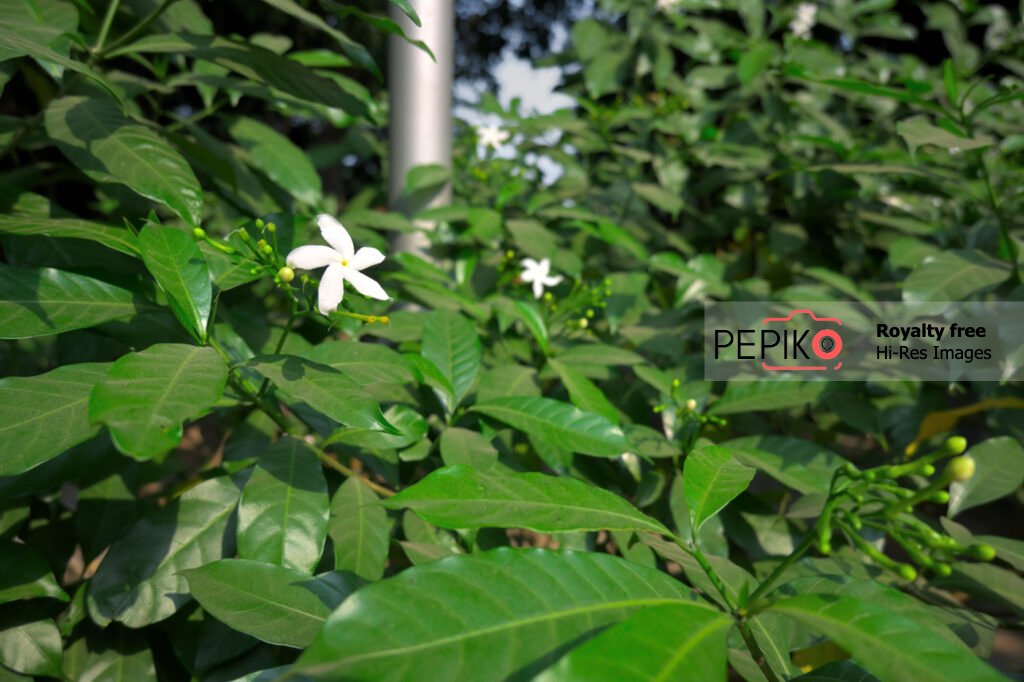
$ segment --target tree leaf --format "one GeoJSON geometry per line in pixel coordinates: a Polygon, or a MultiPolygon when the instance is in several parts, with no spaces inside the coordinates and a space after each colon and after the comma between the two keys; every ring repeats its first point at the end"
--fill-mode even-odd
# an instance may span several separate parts
{"type": "Polygon", "coordinates": [[[657,208],[675,217],[681,212],[685,205],[683,199],[678,195],[667,190],[656,184],[646,183],[634,183],[630,186],[634,192],[645,201],[657,208]]]}
{"type": "Polygon", "coordinates": [[[0,379],[0,442],[4,443],[4,456],[0,458],[0,476],[9,476],[22,473],[58,456],[69,448],[90,438],[97,433],[98,428],[90,424],[88,417],[88,400],[93,387],[106,376],[112,363],[82,363],[63,366],[44,374],[31,377],[11,377],[0,379]]]}
{"type": "Polygon", "coordinates": [[[494,467],[498,459],[498,451],[485,436],[475,431],[456,427],[448,427],[442,433],[439,440],[440,455],[447,466],[462,465],[470,466],[480,471],[486,472],[494,467]]]}
{"type": "Polygon", "coordinates": [[[90,582],[87,598],[88,610],[93,620],[103,628],[114,620],[136,629],[168,618],[189,601],[190,597],[182,571],[202,565],[234,553],[234,533],[227,531],[240,494],[238,486],[227,477],[218,477],[199,484],[151,515],[138,521],[127,534],[113,544],[90,582]]]}
{"type": "Polygon", "coordinates": [[[835,453],[811,441],[783,436],[769,436],[754,435],[725,441],[719,444],[730,450],[739,462],[754,467],[787,486],[804,494],[828,494],[832,472],[846,461],[835,453]]]}
{"type": "Polygon", "coordinates": [[[113,441],[118,450],[139,460],[151,459],[177,446],[182,436],[182,422],[201,416],[219,400],[226,385],[228,369],[220,355],[213,348],[173,344],[158,344],[140,352],[125,355],[113,364],[104,380],[95,386],[89,399],[89,419],[94,424],[102,424],[108,427],[113,441]]]}
{"type": "Polygon", "coordinates": [[[628,502],[615,494],[572,478],[533,473],[495,475],[484,473],[466,465],[455,465],[436,470],[414,485],[383,501],[384,506],[391,509],[409,508],[425,520],[437,526],[454,529],[491,527],[528,529],[540,532],[557,532],[600,529],[647,531],[669,535],[669,531],[661,523],[637,510],[628,502]]]}
{"type": "Polygon", "coordinates": [[[971,680],[995,682],[1004,678],[968,650],[954,645],[948,640],[921,626],[916,622],[870,601],[841,595],[823,594],[806,594],[778,601],[769,608],[769,612],[781,613],[793,618],[817,632],[823,633],[849,652],[857,663],[882,680],[929,680],[934,682],[971,680]]]}
{"type": "Polygon", "coordinates": [[[328,616],[357,587],[353,579],[339,574],[332,575],[332,579],[317,578],[286,567],[244,559],[224,559],[182,572],[193,595],[206,611],[233,629],[268,643],[300,648],[308,647],[328,616]]]}
{"type": "Polygon", "coordinates": [[[739,81],[745,85],[750,83],[769,66],[777,51],[775,44],[770,41],[761,41],[744,51],[737,64],[736,74],[739,81]]]}
{"type": "Polygon", "coordinates": [[[451,178],[451,170],[439,164],[416,165],[408,171],[406,177],[405,190],[407,194],[434,189],[449,182],[451,178]]]}
{"type": "Polygon", "coordinates": [[[286,137],[272,128],[252,118],[236,118],[227,129],[233,139],[248,152],[254,166],[264,173],[275,183],[300,202],[310,206],[318,205],[322,198],[322,186],[320,177],[307,155],[286,137]]]}
{"type": "Polygon", "coordinates": [[[374,383],[395,383],[399,384],[412,383],[415,378],[400,354],[388,347],[380,344],[350,341],[324,341],[305,352],[301,356],[314,362],[331,367],[342,372],[358,384],[365,387],[374,383]]]}
{"type": "Polygon", "coordinates": [[[212,303],[212,288],[209,269],[206,260],[192,236],[174,228],[148,224],[143,228],[138,239],[145,265],[167,295],[173,312],[185,328],[202,343],[206,341],[208,324],[212,303]]]}
{"type": "Polygon", "coordinates": [[[70,238],[94,241],[122,253],[136,257],[140,255],[137,239],[129,229],[110,226],[105,224],[77,218],[60,218],[20,215],[0,215],[0,233],[30,236],[47,236],[57,238],[70,238]]]}
{"type": "Polygon", "coordinates": [[[34,611],[11,610],[9,606],[0,616],[0,664],[13,671],[24,674],[63,678],[62,665],[62,643],[59,630],[52,619],[38,616],[34,611]]]}
{"type": "Polygon", "coordinates": [[[0,540],[0,604],[19,600],[37,598],[54,598],[68,602],[68,596],[58,585],[48,565],[42,556],[28,545],[0,540]]]}
{"type": "Polygon", "coordinates": [[[765,410],[774,410],[811,404],[821,399],[830,388],[828,382],[817,381],[795,382],[764,382],[729,382],[722,396],[706,411],[710,414],[722,415],[765,410]]]}
{"type": "Polygon", "coordinates": [[[0,338],[13,339],[46,336],[97,325],[116,319],[132,316],[140,310],[132,292],[97,279],[51,268],[27,269],[0,264],[0,338]]]}
{"type": "Polygon", "coordinates": [[[977,293],[988,290],[1007,280],[1011,274],[1011,267],[1009,263],[993,258],[977,250],[950,250],[926,257],[920,265],[909,274],[903,285],[903,300],[907,302],[938,301],[962,301],[977,293]]]}
{"type": "Polygon", "coordinates": [[[369,116],[367,108],[358,98],[348,94],[333,81],[322,76],[294,61],[252,43],[226,39],[222,37],[164,33],[152,35],[111,52],[108,57],[137,53],[157,53],[182,55],[205,60],[304,101],[323,104],[357,116],[369,116]]]}
{"type": "Polygon", "coordinates": [[[600,415],[613,424],[619,425],[620,421],[619,415],[617,410],[598,387],[571,364],[564,363],[552,357],[548,362],[558,375],[569,394],[571,402],[583,411],[600,415]]]}
{"type": "Polygon", "coordinates": [[[488,402],[474,405],[470,410],[481,413],[498,420],[561,449],[599,457],[617,457],[631,448],[621,429],[599,415],[584,412],[563,402],[539,397],[509,397],[495,399],[488,402]]]}
{"type": "Polygon", "coordinates": [[[451,385],[454,392],[454,403],[448,407],[453,411],[462,401],[473,385],[480,370],[481,356],[481,344],[474,325],[459,313],[444,310],[431,313],[424,322],[421,355],[434,364],[451,385]]]}
{"type": "Polygon", "coordinates": [[[906,142],[912,154],[920,147],[926,145],[933,145],[948,150],[952,155],[965,150],[970,150],[990,146],[995,143],[994,139],[984,135],[976,137],[960,137],[944,129],[930,124],[927,117],[918,115],[896,123],[896,131],[906,142]]]}
{"type": "Polygon", "coordinates": [[[739,463],[733,456],[727,447],[709,446],[691,452],[684,461],[683,476],[683,484],[687,505],[690,511],[694,531],[698,532],[703,524],[722,509],[732,500],[746,490],[752,480],[756,470],[739,463]]]}
{"type": "Polygon", "coordinates": [[[948,515],[951,519],[964,511],[1010,494],[1024,484],[1024,448],[1017,439],[1010,436],[1000,436],[985,441],[971,448],[969,452],[976,462],[976,470],[973,476],[965,481],[952,483],[949,490],[950,496],[948,515]]]}
{"type": "Polygon", "coordinates": [[[619,622],[641,608],[695,601],[688,587],[664,574],[611,555],[504,548],[476,554],[454,556],[407,569],[398,575],[359,590],[331,615],[316,639],[297,662],[294,671],[323,679],[369,680],[384,682],[413,679],[425,682],[472,678],[480,682],[503,680],[515,673],[527,678],[552,662],[562,647],[604,625],[619,622]]]}
{"type": "Polygon", "coordinates": [[[269,379],[286,395],[294,400],[305,402],[314,409],[342,424],[400,435],[399,431],[384,418],[378,403],[367,395],[365,390],[344,374],[328,366],[316,363],[297,356],[285,355],[267,355],[254,358],[244,365],[269,379]]]}
{"type": "Polygon", "coordinates": [[[383,76],[366,47],[350,38],[329,24],[317,14],[311,12],[292,0],[262,0],[267,4],[287,14],[312,27],[319,29],[334,38],[342,49],[353,61],[372,73],[379,79],[383,76]]]}
{"type": "Polygon", "coordinates": [[[409,0],[389,0],[391,4],[399,9],[418,27],[422,25],[419,17],[409,0]]]}
{"type": "Polygon", "coordinates": [[[151,129],[126,118],[116,104],[105,95],[68,95],[52,101],[47,108],[45,118],[46,131],[65,155],[84,173],[97,182],[117,182],[127,186],[140,195],[166,205],[192,227],[198,226],[202,220],[203,198],[201,187],[188,163],[172,146],[151,129]]]}
{"type": "Polygon", "coordinates": [[[793,682],[879,682],[877,677],[869,673],[861,667],[848,660],[834,661],[803,675],[793,678],[793,682]]]}
{"type": "Polygon", "coordinates": [[[716,609],[697,603],[681,603],[644,609],[634,613],[622,622],[607,629],[573,650],[556,664],[536,678],[537,682],[555,682],[573,680],[584,682],[641,682],[671,680],[683,682],[725,682],[727,676],[726,635],[733,622],[727,615],[716,609]]]}
{"type": "Polygon", "coordinates": [[[521,301],[517,299],[514,303],[514,309],[518,317],[529,330],[536,340],[542,352],[546,355],[548,354],[549,334],[542,315],[536,303],[521,301]]]}
{"type": "Polygon", "coordinates": [[[390,530],[385,509],[377,504],[378,496],[357,477],[351,477],[339,488],[331,502],[329,532],[334,545],[336,565],[336,570],[351,571],[360,577],[370,581],[377,581],[383,576],[389,548],[390,530]]]}
{"type": "Polygon", "coordinates": [[[327,483],[319,460],[309,446],[299,439],[285,436],[261,456],[242,492],[239,507],[237,544],[240,558],[266,562],[311,574],[320,560],[326,539],[330,504],[327,492],[327,483]]]}

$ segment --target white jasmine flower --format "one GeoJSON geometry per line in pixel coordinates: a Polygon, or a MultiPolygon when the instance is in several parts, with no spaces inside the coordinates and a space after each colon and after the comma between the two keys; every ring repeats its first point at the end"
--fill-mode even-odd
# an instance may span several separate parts
{"type": "Polygon", "coordinates": [[[505,143],[510,137],[510,133],[502,129],[495,125],[491,126],[478,126],[476,130],[477,132],[479,144],[485,147],[489,147],[496,149],[505,143]]]}
{"type": "Polygon", "coordinates": [[[796,15],[789,25],[789,29],[795,37],[805,39],[810,37],[810,33],[816,23],[816,16],[818,9],[817,5],[810,3],[801,3],[796,10],[796,15]]]}
{"type": "Polygon", "coordinates": [[[325,315],[336,311],[343,297],[345,280],[349,282],[358,293],[379,300],[389,300],[389,296],[377,282],[360,271],[384,261],[384,256],[377,248],[363,247],[356,252],[349,232],[335,218],[321,213],[316,219],[322,235],[330,246],[314,245],[301,246],[291,251],[286,258],[287,267],[310,270],[326,267],[321,279],[318,292],[318,310],[325,315]]]}
{"type": "Polygon", "coordinates": [[[668,12],[672,11],[679,2],[679,0],[656,0],[656,9],[662,12],[668,12]]]}
{"type": "Polygon", "coordinates": [[[537,299],[541,298],[545,287],[552,287],[558,284],[563,280],[563,276],[550,276],[551,261],[547,258],[543,258],[539,262],[531,258],[526,258],[521,261],[523,268],[521,276],[522,282],[531,283],[534,295],[537,299]]]}

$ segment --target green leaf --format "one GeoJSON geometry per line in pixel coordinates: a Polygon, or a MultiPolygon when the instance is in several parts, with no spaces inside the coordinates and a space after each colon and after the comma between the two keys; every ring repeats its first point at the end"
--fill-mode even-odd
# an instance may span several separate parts
{"type": "Polygon", "coordinates": [[[227,533],[229,519],[236,508],[240,491],[228,477],[218,477],[199,484],[151,515],[138,521],[127,534],[113,544],[90,582],[87,598],[88,610],[93,620],[103,628],[113,620],[132,628],[139,628],[169,617],[190,600],[183,572],[234,553],[234,533],[227,533]]]}
{"type": "Polygon", "coordinates": [[[538,307],[535,303],[516,300],[514,303],[514,308],[519,318],[529,330],[536,340],[542,352],[546,355],[548,354],[548,344],[549,340],[548,331],[540,311],[538,307]]]}
{"type": "Polygon", "coordinates": [[[1003,609],[1015,612],[1018,617],[1024,616],[1024,579],[1015,572],[992,564],[960,561],[953,563],[953,577],[937,579],[937,586],[966,592],[981,598],[983,601],[998,605],[1003,609]]]}
{"type": "Polygon", "coordinates": [[[401,433],[383,417],[378,403],[367,395],[364,389],[340,371],[296,356],[286,355],[268,355],[255,358],[244,365],[269,379],[285,394],[292,399],[304,402],[314,409],[342,424],[397,434],[401,433]]]}
{"type": "Polygon", "coordinates": [[[236,118],[227,129],[233,139],[248,152],[253,165],[265,174],[275,183],[300,202],[310,206],[318,205],[322,198],[322,186],[320,177],[307,155],[286,137],[272,128],[252,118],[236,118]]]}
{"type": "Polygon", "coordinates": [[[778,601],[767,610],[792,617],[813,630],[829,637],[849,652],[857,663],[883,680],[928,680],[933,682],[970,680],[979,682],[1003,680],[1002,676],[965,648],[959,647],[916,622],[871,601],[833,594],[807,594],[778,601]]]}
{"type": "Polygon", "coordinates": [[[53,620],[45,617],[41,618],[33,611],[25,612],[7,609],[0,616],[0,664],[13,671],[24,674],[63,678],[62,665],[62,643],[60,633],[53,620]]]}
{"type": "Polygon", "coordinates": [[[540,397],[507,397],[475,405],[470,409],[498,420],[561,449],[599,457],[617,457],[631,448],[621,429],[599,415],[584,412],[563,402],[540,397]]]}
{"type": "Polygon", "coordinates": [[[50,268],[26,269],[0,264],[0,338],[15,339],[50,335],[98,325],[109,321],[134,315],[140,310],[132,292],[97,279],[50,268]]]}
{"type": "Polygon", "coordinates": [[[358,116],[369,116],[366,105],[357,98],[345,92],[333,81],[319,75],[295,61],[248,42],[241,42],[220,37],[165,33],[152,35],[111,52],[110,57],[139,53],[175,54],[205,60],[304,101],[319,103],[358,116]]]}
{"type": "Polygon", "coordinates": [[[792,678],[793,682],[879,682],[877,677],[869,673],[861,667],[848,660],[841,660],[829,663],[808,673],[792,678]]]}
{"type": "Polygon", "coordinates": [[[76,218],[57,218],[21,215],[0,215],[0,233],[31,236],[45,236],[57,238],[68,238],[94,241],[122,253],[136,257],[140,255],[137,239],[128,229],[109,226],[105,224],[76,218]]]}
{"type": "Polygon", "coordinates": [[[366,47],[350,38],[346,35],[333,27],[317,14],[311,12],[292,0],[262,0],[267,4],[297,19],[307,25],[320,30],[329,35],[336,40],[341,48],[353,61],[372,73],[379,79],[383,76],[366,47]]]}
{"type": "Polygon", "coordinates": [[[423,440],[429,429],[428,423],[418,412],[404,405],[392,405],[384,414],[385,419],[397,429],[399,435],[361,428],[342,427],[331,435],[324,445],[339,443],[372,450],[395,450],[405,448],[423,440]]]}
{"type": "Polygon", "coordinates": [[[944,86],[949,104],[955,108],[959,106],[958,80],[955,66],[952,60],[947,58],[943,64],[943,76],[944,86]]]}
{"type": "Polygon", "coordinates": [[[685,460],[683,471],[683,484],[687,505],[690,511],[694,532],[698,532],[705,522],[720,511],[732,500],[746,490],[757,470],[739,463],[733,456],[727,447],[709,446],[691,452],[685,460]]]}
{"type": "Polygon", "coordinates": [[[410,194],[437,189],[451,180],[451,170],[439,164],[416,165],[408,171],[406,176],[405,193],[410,194]]]}
{"type": "Polygon", "coordinates": [[[1024,482],[1024,448],[1016,438],[1009,436],[1002,436],[987,440],[971,448],[968,454],[975,458],[976,468],[974,475],[966,481],[952,483],[949,490],[950,496],[948,515],[951,519],[964,511],[1010,494],[1017,490],[1024,482]]]}
{"type": "Polygon", "coordinates": [[[768,68],[777,51],[775,44],[769,41],[763,41],[757,43],[752,47],[744,51],[737,65],[736,74],[740,83],[747,85],[768,68]]]}
{"type": "Polygon", "coordinates": [[[442,432],[439,442],[439,448],[443,462],[448,466],[461,465],[470,466],[480,471],[488,471],[494,467],[498,459],[498,451],[485,436],[475,431],[456,427],[449,427],[442,432]]]}
{"type": "Polygon", "coordinates": [[[69,95],[52,101],[47,108],[45,118],[46,131],[66,156],[91,179],[100,182],[114,182],[124,184],[140,195],[166,205],[192,227],[198,226],[202,220],[203,196],[200,185],[188,163],[173,147],[150,128],[134,122],[125,116],[113,101],[102,95],[69,95]]]}
{"type": "Polygon", "coordinates": [[[111,363],[83,363],[63,366],[44,374],[31,377],[11,377],[0,379],[0,442],[4,443],[4,456],[0,458],[0,476],[9,476],[22,473],[56,457],[71,447],[88,439],[97,433],[98,428],[90,424],[88,417],[88,400],[93,387],[106,376],[111,363]]]}
{"type": "Polygon", "coordinates": [[[352,579],[340,574],[315,578],[302,572],[281,566],[243,559],[224,559],[182,572],[193,595],[206,611],[233,629],[268,643],[300,648],[308,646],[329,615],[357,586],[352,579]]]}
{"type": "Polygon", "coordinates": [[[319,459],[309,446],[299,439],[285,436],[261,456],[242,492],[238,515],[238,550],[240,558],[266,562],[311,574],[319,562],[326,541],[329,510],[327,485],[319,459]]]}
{"type": "Polygon", "coordinates": [[[157,344],[141,352],[126,354],[112,365],[105,379],[95,386],[89,400],[89,422],[107,426],[117,450],[139,460],[148,460],[176,447],[183,434],[183,422],[203,415],[221,398],[227,381],[228,369],[221,356],[212,348],[173,344],[157,344]]]}
{"type": "Polygon", "coordinates": [[[1008,279],[1012,273],[1011,264],[995,259],[977,250],[943,251],[936,255],[927,257],[906,279],[903,286],[903,300],[909,302],[934,301],[959,301],[968,299],[972,295],[992,288],[1008,279]]]}
{"type": "Polygon", "coordinates": [[[728,384],[724,393],[707,411],[709,414],[722,415],[757,411],[781,409],[811,404],[819,400],[830,388],[827,382],[816,381],[794,382],[779,381],[745,382],[736,381],[728,384]]]}
{"type": "Polygon", "coordinates": [[[425,682],[472,678],[480,682],[504,680],[517,673],[526,679],[551,663],[566,645],[600,627],[623,620],[637,610],[653,606],[693,602],[695,597],[686,586],[665,574],[610,555],[506,548],[470,555],[460,555],[413,567],[394,577],[361,589],[333,614],[293,670],[320,678],[388,682],[413,679],[425,682]]]}
{"type": "Polygon", "coordinates": [[[926,145],[935,145],[948,150],[950,154],[957,154],[965,150],[970,150],[990,146],[995,143],[995,139],[982,135],[974,138],[957,136],[943,128],[931,125],[927,117],[923,116],[915,116],[896,123],[896,132],[905,140],[912,154],[920,147],[926,145]]]}
{"type": "Polygon", "coordinates": [[[350,477],[338,490],[331,502],[329,532],[334,545],[336,565],[337,570],[351,571],[360,577],[370,581],[377,581],[383,576],[389,548],[390,530],[386,513],[383,507],[379,506],[377,495],[357,477],[350,477]]]}
{"type": "Polygon", "coordinates": [[[62,31],[54,26],[43,26],[42,31],[26,32],[24,24],[7,23],[5,15],[5,22],[0,25],[0,60],[27,55],[39,61],[57,65],[81,74],[91,79],[101,86],[121,104],[117,91],[107,80],[83,63],[72,59],[48,46],[46,42],[55,35],[59,36],[62,31]]]}
{"type": "Polygon", "coordinates": [[[414,485],[385,500],[383,505],[391,509],[409,508],[425,520],[437,526],[454,529],[491,527],[528,529],[540,532],[558,532],[584,530],[643,530],[664,534],[671,534],[661,523],[637,510],[628,502],[615,494],[575,479],[534,473],[496,475],[484,473],[464,464],[438,469],[414,485]]]}
{"type": "Polygon", "coordinates": [[[32,548],[23,544],[0,540],[0,604],[19,600],[37,598],[54,598],[68,602],[68,596],[58,585],[45,559],[32,548]]]}
{"type": "Polygon", "coordinates": [[[193,237],[177,229],[151,224],[147,224],[138,236],[144,264],[167,295],[173,312],[185,328],[201,342],[205,342],[212,303],[212,287],[207,263],[193,237]]]}
{"type": "Polygon", "coordinates": [[[474,324],[458,313],[444,310],[431,313],[424,322],[421,350],[421,355],[435,365],[450,384],[453,390],[453,403],[448,407],[451,411],[460,404],[474,384],[481,367],[481,345],[474,324]]]}
{"type": "Polygon", "coordinates": [[[645,201],[659,209],[676,217],[681,212],[684,207],[683,199],[678,195],[667,190],[656,184],[642,183],[633,183],[631,186],[633,191],[645,201]]]}
{"type": "Polygon", "coordinates": [[[339,370],[351,379],[371,392],[373,384],[384,383],[405,384],[414,382],[415,378],[400,354],[388,347],[380,344],[349,341],[326,341],[318,344],[301,355],[309,360],[339,370]]]}
{"type": "Polygon", "coordinates": [[[556,664],[536,678],[538,682],[578,681],[583,682],[647,682],[653,680],[674,680],[698,682],[725,682],[727,677],[726,635],[733,622],[725,613],[698,603],[684,603],[644,609],[636,612],[620,623],[607,629],[573,650],[556,664]]]}
{"type": "Polygon", "coordinates": [[[418,27],[422,25],[419,17],[412,5],[408,0],[389,0],[391,4],[398,8],[418,27]]]}
{"type": "Polygon", "coordinates": [[[620,421],[618,412],[614,406],[597,386],[573,365],[564,363],[557,359],[549,359],[548,363],[555,371],[568,392],[572,403],[583,411],[600,415],[613,424],[619,425],[620,421]]]}
{"type": "Polygon", "coordinates": [[[783,484],[803,494],[828,494],[832,472],[846,461],[837,454],[810,441],[782,436],[749,436],[723,442],[719,445],[730,450],[739,462],[757,468],[783,484]]]}

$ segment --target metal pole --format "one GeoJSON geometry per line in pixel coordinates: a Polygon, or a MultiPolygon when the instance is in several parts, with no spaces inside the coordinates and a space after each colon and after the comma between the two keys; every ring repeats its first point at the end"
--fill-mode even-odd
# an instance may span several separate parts
{"type": "MultiPolygon", "coordinates": [[[[390,96],[390,158],[389,207],[411,217],[424,208],[448,204],[452,193],[450,184],[428,194],[408,196],[404,193],[406,173],[415,165],[438,164],[451,169],[452,129],[452,102],[454,30],[454,0],[414,0],[412,4],[420,17],[422,26],[417,28],[396,6],[391,5],[391,18],[401,25],[408,37],[421,40],[429,46],[436,58],[436,62],[421,50],[394,36],[389,37],[388,56],[388,81],[390,96]]],[[[394,249],[425,254],[430,243],[425,234],[417,233],[399,235],[394,242],[394,249]]],[[[429,230],[434,225],[424,224],[429,230]]]]}

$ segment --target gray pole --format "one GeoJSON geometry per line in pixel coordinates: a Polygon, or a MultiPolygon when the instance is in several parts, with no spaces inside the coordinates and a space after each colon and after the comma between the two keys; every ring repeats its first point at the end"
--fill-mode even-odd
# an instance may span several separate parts
{"type": "MultiPolygon", "coordinates": [[[[447,185],[425,196],[403,196],[406,174],[413,166],[436,163],[451,169],[452,141],[452,101],[454,30],[454,0],[414,0],[412,4],[420,17],[422,26],[417,28],[396,6],[391,5],[391,18],[399,24],[410,38],[421,40],[429,46],[436,58],[436,62],[421,50],[394,36],[389,37],[388,56],[388,81],[390,96],[390,158],[389,203],[391,209],[411,216],[424,208],[448,204],[451,200],[451,186],[447,185]]],[[[396,251],[411,251],[424,254],[430,242],[422,233],[400,234],[393,244],[396,251]]]]}

